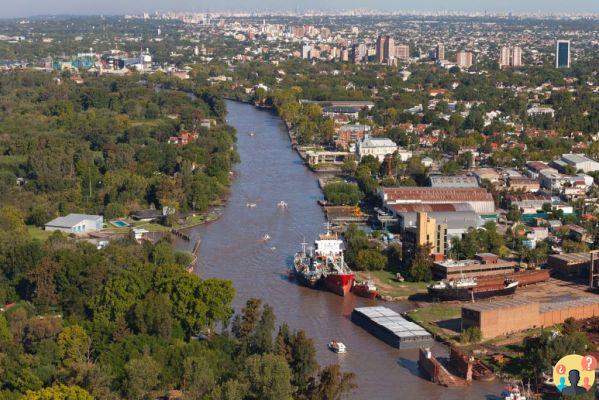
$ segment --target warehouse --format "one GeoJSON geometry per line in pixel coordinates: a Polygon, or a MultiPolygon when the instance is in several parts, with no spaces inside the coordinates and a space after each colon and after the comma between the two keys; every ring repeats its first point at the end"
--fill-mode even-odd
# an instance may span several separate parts
{"type": "Polygon", "coordinates": [[[568,253],[552,255],[548,256],[547,264],[551,269],[554,275],[568,278],[588,275],[588,270],[590,263],[590,253],[583,252],[579,253],[568,253]]]}
{"type": "Polygon", "coordinates": [[[547,303],[511,299],[497,300],[467,305],[462,307],[462,329],[464,330],[470,327],[479,327],[483,339],[488,339],[538,327],[547,327],[562,323],[568,318],[583,319],[599,316],[599,297],[586,297],[572,300],[547,303]]]}
{"type": "Polygon", "coordinates": [[[465,203],[470,205],[477,214],[495,214],[495,205],[492,195],[482,188],[458,187],[396,187],[394,188],[383,188],[379,189],[379,195],[384,204],[388,209],[390,205],[400,204],[423,203],[430,204],[465,203]]]}
{"type": "Polygon", "coordinates": [[[475,258],[471,260],[448,260],[434,263],[433,268],[433,274],[436,279],[448,279],[464,277],[480,277],[492,275],[503,275],[515,273],[516,262],[504,260],[498,258],[498,256],[490,253],[480,253],[475,255],[475,258]]]}

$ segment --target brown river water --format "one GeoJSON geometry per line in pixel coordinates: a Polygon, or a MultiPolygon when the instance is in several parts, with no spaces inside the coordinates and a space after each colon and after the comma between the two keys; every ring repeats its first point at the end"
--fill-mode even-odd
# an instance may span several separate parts
{"type": "MultiPolygon", "coordinates": [[[[192,244],[199,235],[202,240],[196,273],[203,277],[217,277],[231,280],[236,288],[235,308],[240,308],[249,297],[257,297],[274,306],[278,323],[285,321],[294,329],[303,329],[315,342],[318,359],[321,364],[339,363],[342,369],[356,373],[358,388],[349,398],[356,399],[498,399],[503,385],[499,382],[485,383],[475,382],[467,388],[449,389],[433,384],[421,376],[417,364],[417,350],[397,350],[384,343],[350,321],[349,316],[354,307],[369,305],[384,305],[400,312],[414,307],[410,302],[389,303],[368,300],[350,295],[346,298],[327,292],[305,288],[290,280],[287,273],[294,253],[298,250],[303,239],[312,244],[316,235],[324,230],[325,219],[321,207],[315,202],[323,197],[317,183],[317,175],[308,170],[291,147],[284,124],[274,113],[256,108],[250,105],[228,101],[228,123],[237,129],[238,142],[237,146],[241,161],[235,168],[237,176],[232,186],[229,202],[223,207],[221,219],[191,230],[192,244]],[[346,354],[338,355],[329,351],[325,345],[332,339],[344,342],[348,349],[346,354]],[[287,209],[277,208],[277,203],[282,200],[289,204],[287,209]],[[272,239],[265,243],[262,238],[267,232],[272,239]],[[247,202],[256,202],[256,208],[247,208],[247,202]]],[[[436,355],[447,354],[447,350],[438,344],[432,349],[436,355]]]]}

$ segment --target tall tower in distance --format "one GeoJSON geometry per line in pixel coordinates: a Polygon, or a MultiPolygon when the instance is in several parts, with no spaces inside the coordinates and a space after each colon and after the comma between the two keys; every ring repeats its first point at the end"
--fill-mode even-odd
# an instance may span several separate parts
{"type": "Polygon", "coordinates": [[[557,40],[556,45],[556,68],[570,68],[570,40],[557,40]]]}
{"type": "Polygon", "coordinates": [[[515,45],[512,49],[511,66],[514,67],[520,67],[523,65],[522,62],[522,51],[521,47],[515,45]]]}
{"type": "Polygon", "coordinates": [[[376,60],[378,63],[382,63],[384,59],[384,54],[385,36],[381,35],[377,38],[376,47],[376,60]]]}
{"type": "Polygon", "coordinates": [[[510,47],[506,46],[502,46],[500,50],[499,63],[499,67],[502,68],[506,68],[510,66],[510,58],[511,54],[510,47]]]}
{"type": "Polygon", "coordinates": [[[445,60],[445,50],[444,45],[443,43],[439,43],[438,45],[437,43],[435,55],[437,61],[445,60]]]}

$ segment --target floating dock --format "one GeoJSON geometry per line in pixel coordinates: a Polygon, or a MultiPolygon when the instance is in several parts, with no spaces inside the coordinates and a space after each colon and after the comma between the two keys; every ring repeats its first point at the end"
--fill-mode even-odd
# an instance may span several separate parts
{"type": "Polygon", "coordinates": [[[360,326],[381,340],[390,345],[399,349],[414,349],[430,345],[434,342],[431,334],[418,325],[405,319],[393,310],[385,307],[378,306],[376,307],[369,307],[355,308],[351,315],[351,321],[360,326]]]}

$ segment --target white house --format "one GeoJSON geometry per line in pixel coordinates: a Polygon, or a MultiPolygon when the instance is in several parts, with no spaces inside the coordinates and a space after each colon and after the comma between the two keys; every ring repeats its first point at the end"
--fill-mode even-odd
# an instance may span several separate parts
{"type": "Polygon", "coordinates": [[[381,163],[383,161],[386,155],[392,154],[397,150],[401,161],[406,161],[412,156],[412,152],[396,146],[398,145],[389,138],[375,138],[365,135],[364,139],[357,143],[356,151],[359,159],[367,155],[371,155],[378,159],[381,163]]]}
{"type": "Polygon", "coordinates": [[[98,215],[76,214],[70,214],[63,217],[59,217],[45,224],[45,230],[50,231],[54,231],[58,230],[63,232],[80,234],[92,232],[100,230],[103,228],[103,216],[98,215]]]}

